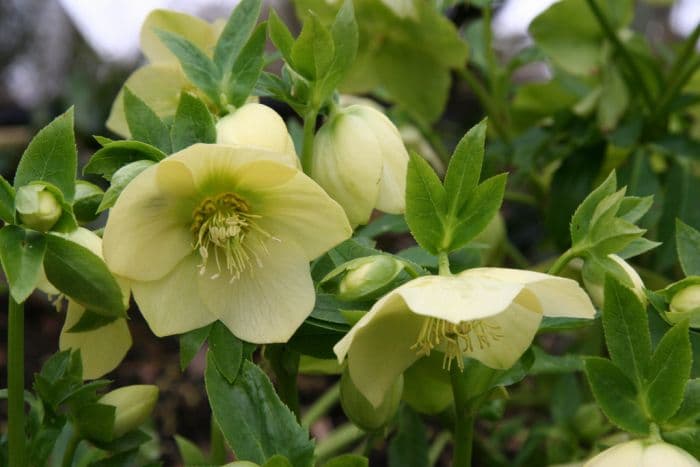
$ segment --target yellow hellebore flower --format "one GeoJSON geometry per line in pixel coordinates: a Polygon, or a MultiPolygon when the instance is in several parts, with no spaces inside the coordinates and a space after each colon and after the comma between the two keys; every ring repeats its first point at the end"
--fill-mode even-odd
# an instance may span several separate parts
{"type": "MultiPolygon", "coordinates": [[[[137,69],[127,80],[124,85],[147,104],[159,117],[163,118],[174,115],[179,101],[180,93],[183,89],[195,91],[195,87],[185,75],[176,56],[165,46],[154,31],[158,29],[179,34],[193,43],[210,57],[224,23],[209,23],[196,17],[174,11],[157,9],[150,13],[142,25],[140,38],[142,51],[149,63],[137,69]]],[[[116,97],[106,124],[109,129],[122,137],[129,138],[130,134],[124,113],[122,89],[116,97]]]]}
{"type": "Polygon", "coordinates": [[[355,225],[367,223],[374,208],[387,213],[399,214],[405,212],[405,192],[408,155],[398,130],[384,114],[371,107],[363,105],[351,105],[336,112],[321,128],[315,137],[311,175],[331,196],[343,206],[351,223],[355,225]]]}
{"type": "MultiPolygon", "coordinates": [[[[132,345],[132,338],[126,320],[121,318],[99,328],[82,332],[68,332],[73,326],[79,322],[85,312],[85,308],[72,300],[66,296],[68,303],[65,321],[59,339],[59,350],[80,350],[82,362],[84,379],[96,379],[115,369],[121,362],[132,345]]],[[[102,239],[90,230],[80,227],[74,231],[62,236],[86,248],[96,255],[102,258],[102,239]]],[[[59,295],[60,293],[54,286],[50,284],[42,270],[41,278],[37,287],[49,295],[59,295]]],[[[117,278],[118,283],[122,289],[122,295],[126,305],[129,300],[129,287],[123,279],[117,278]]]]}
{"type": "Polygon", "coordinates": [[[315,298],[309,267],[310,261],[350,236],[352,231],[341,207],[308,177],[289,163],[288,155],[252,147],[196,144],[170,156],[139,174],[124,190],[110,213],[105,230],[103,251],[107,265],[115,274],[130,279],[135,300],[154,333],[159,336],[181,333],[201,327],[219,319],[239,338],[255,343],[286,342],[311,311],[315,298]]]}
{"type": "Polygon", "coordinates": [[[473,358],[494,369],[509,369],[530,346],[543,316],[557,317],[594,318],[595,310],[587,295],[575,281],[536,272],[499,268],[474,268],[452,276],[426,276],[415,279],[397,288],[379,300],[365,316],[335,345],[334,350],[340,362],[347,358],[349,373],[356,386],[374,406],[379,406],[395,380],[413,363],[434,351],[443,354],[443,367],[449,369],[455,360],[458,367],[463,368],[463,357],[473,358]]]}
{"type": "Polygon", "coordinates": [[[675,467],[698,467],[700,463],[692,455],[680,448],[664,442],[651,442],[640,440],[635,440],[613,446],[597,455],[584,464],[584,467],[620,467],[624,466],[635,467],[656,467],[660,466],[675,467]]]}

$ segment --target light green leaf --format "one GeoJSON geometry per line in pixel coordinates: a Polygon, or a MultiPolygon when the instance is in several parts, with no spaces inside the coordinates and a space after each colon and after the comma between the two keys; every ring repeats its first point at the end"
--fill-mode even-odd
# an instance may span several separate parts
{"type": "Polygon", "coordinates": [[[285,457],[280,455],[275,455],[266,462],[263,467],[293,467],[289,460],[285,457]]]}
{"type": "Polygon", "coordinates": [[[606,342],[611,359],[638,388],[643,387],[644,380],[649,366],[651,354],[651,339],[648,324],[646,311],[639,299],[632,290],[626,287],[608,275],[605,282],[604,297],[603,324],[606,342]]]}
{"type": "Polygon", "coordinates": [[[700,232],[685,223],[679,219],[676,219],[676,245],[678,256],[682,269],[686,276],[691,276],[693,275],[700,276],[700,232]]]}
{"type": "Polygon", "coordinates": [[[227,87],[228,99],[230,103],[237,107],[243,105],[251,93],[255,86],[264,66],[264,51],[266,40],[266,23],[261,23],[255,30],[241,51],[238,57],[232,66],[231,75],[227,87]]]}
{"type": "Polygon", "coordinates": [[[629,105],[629,94],[625,83],[615,63],[610,63],[603,67],[601,90],[597,111],[597,119],[598,125],[603,132],[609,132],[616,128],[618,123],[623,116],[629,105]]]}
{"type": "Polygon", "coordinates": [[[168,48],[178,59],[187,78],[207,95],[215,104],[219,104],[219,82],[222,76],[221,72],[210,58],[200,49],[194,44],[178,34],[173,33],[165,30],[156,30],[155,33],[168,48]]]}
{"type": "Polygon", "coordinates": [[[302,75],[312,81],[320,78],[326,74],[329,69],[334,57],[335,48],[331,34],[315,14],[310,13],[305,21],[301,32],[291,49],[291,56],[293,68],[302,75]]]}
{"type": "Polygon", "coordinates": [[[214,119],[205,103],[193,94],[183,91],[180,96],[178,107],[174,118],[172,127],[170,131],[170,136],[172,143],[172,151],[175,152],[197,143],[216,143],[216,129],[214,119]]]}
{"type": "Polygon", "coordinates": [[[0,260],[8,281],[12,298],[18,303],[23,303],[29,296],[35,288],[40,275],[42,263],[46,249],[46,240],[43,234],[30,230],[26,230],[18,226],[7,225],[0,230],[0,260]]]}
{"type": "Polygon", "coordinates": [[[345,76],[352,65],[356,57],[358,45],[358,27],[355,20],[353,4],[351,0],[345,0],[334,21],[331,27],[331,34],[333,39],[334,49],[334,57],[328,71],[319,81],[317,85],[317,99],[322,102],[333,93],[335,89],[340,83],[345,76]]]}
{"type": "Polygon", "coordinates": [[[0,219],[8,224],[14,223],[15,213],[14,203],[15,191],[14,189],[4,177],[0,176],[0,219]]]}
{"type": "Polygon", "coordinates": [[[571,221],[570,229],[572,244],[575,245],[583,240],[588,233],[592,218],[596,209],[601,201],[606,197],[614,193],[617,189],[616,174],[613,170],[605,181],[588,195],[575,211],[571,221]]]}
{"type": "Polygon", "coordinates": [[[71,202],[74,196],[77,165],[77,153],[73,128],[74,121],[73,108],[62,114],[37,133],[24,152],[17,168],[14,180],[15,189],[35,181],[46,181],[57,187],[63,194],[65,201],[71,202]]]}
{"type": "Polygon", "coordinates": [[[331,459],[322,466],[325,467],[369,467],[369,461],[366,457],[354,454],[345,454],[331,459]]]}
{"type": "Polygon", "coordinates": [[[228,72],[238,58],[244,45],[251,35],[260,14],[262,4],[261,0],[241,0],[233,10],[215,46],[213,58],[215,64],[224,73],[228,72]]]}
{"type": "Polygon", "coordinates": [[[446,213],[446,195],[445,190],[436,174],[424,158],[411,152],[408,166],[406,196],[406,210],[405,217],[412,234],[420,246],[436,256],[440,251],[440,247],[444,236],[444,217],[446,213]]]}
{"type": "Polygon", "coordinates": [[[585,360],[585,369],[594,397],[605,414],[613,423],[624,430],[637,434],[643,435],[649,433],[649,423],[638,404],[638,399],[634,384],[629,380],[617,366],[607,359],[595,357],[590,357],[585,360]]]}
{"type": "Polygon", "coordinates": [[[121,289],[107,268],[103,260],[87,249],[71,241],[49,233],[46,237],[47,242],[44,260],[44,268],[49,282],[66,295],[84,307],[106,316],[125,316],[125,307],[123,303],[121,289]]]}
{"type": "Polygon", "coordinates": [[[297,422],[293,414],[279,399],[267,376],[256,366],[248,360],[243,361],[239,375],[234,384],[229,384],[219,370],[210,351],[207,356],[207,366],[205,377],[206,388],[213,414],[225,438],[238,459],[263,464],[276,454],[286,456],[294,467],[310,467],[313,462],[313,445],[308,437],[308,433],[297,422]]]}
{"type": "Polygon", "coordinates": [[[486,120],[482,120],[480,123],[470,129],[459,142],[450,160],[445,176],[444,185],[448,198],[448,213],[453,216],[457,214],[460,208],[468,202],[470,195],[477,185],[480,178],[483,160],[486,130],[486,120]]]}
{"type": "Polygon", "coordinates": [[[646,392],[647,404],[650,414],[656,422],[661,423],[670,418],[678,409],[683,401],[686,384],[690,375],[692,363],[692,351],[688,335],[688,320],[674,326],[663,336],[652,357],[649,367],[646,386],[646,392]]]}
{"type": "Polygon", "coordinates": [[[180,360],[180,368],[182,372],[187,368],[208,337],[212,326],[211,324],[206,326],[190,331],[179,336],[180,360]]]}
{"type": "Polygon", "coordinates": [[[621,218],[631,223],[635,223],[641,219],[649,210],[652,207],[654,199],[653,195],[643,197],[627,196],[621,202],[617,215],[621,218]]]}
{"type": "Polygon", "coordinates": [[[428,465],[428,444],[426,428],[419,414],[405,405],[400,412],[397,435],[390,441],[388,452],[389,458],[388,467],[422,467],[428,465]]]}
{"type": "Polygon", "coordinates": [[[203,465],[207,464],[207,459],[199,448],[191,441],[181,436],[176,434],[174,438],[184,465],[203,465]]]}
{"type": "Polygon", "coordinates": [[[101,212],[113,206],[121,193],[126,187],[136,176],[155,163],[150,160],[141,160],[125,165],[115,172],[112,178],[110,187],[105,193],[96,211],[101,212]]]}
{"type": "Polygon", "coordinates": [[[238,375],[243,359],[243,342],[232,334],[219,320],[212,325],[209,335],[209,350],[217,366],[218,370],[230,384],[234,383],[238,375]]]}
{"type": "Polygon", "coordinates": [[[124,109],[126,118],[130,133],[135,140],[143,142],[156,147],[167,154],[171,152],[171,146],[170,135],[167,127],[151,108],[150,108],[137,96],[131,92],[128,88],[124,88],[124,109]]]}
{"type": "Polygon", "coordinates": [[[291,53],[294,42],[294,38],[284,22],[279,17],[275,10],[271,8],[268,20],[268,30],[271,40],[282,55],[285,61],[291,65],[292,62],[291,53]]]}
{"type": "Polygon", "coordinates": [[[95,152],[83,170],[83,174],[97,174],[102,175],[105,179],[110,180],[115,172],[123,166],[136,161],[143,160],[159,161],[166,157],[166,154],[159,149],[151,145],[138,141],[116,141],[106,145],[102,148],[95,152]]]}
{"type": "Polygon", "coordinates": [[[81,222],[90,222],[95,220],[98,216],[97,209],[101,201],[104,194],[101,188],[84,180],[77,180],[75,198],[73,208],[76,219],[81,222]]]}

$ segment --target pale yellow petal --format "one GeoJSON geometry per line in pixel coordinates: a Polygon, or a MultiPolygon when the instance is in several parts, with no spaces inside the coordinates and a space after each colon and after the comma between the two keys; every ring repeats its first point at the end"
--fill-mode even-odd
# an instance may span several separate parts
{"type": "Polygon", "coordinates": [[[159,171],[168,171],[170,166],[157,164],[147,169],[134,178],[122,193],[109,214],[103,240],[103,254],[108,267],[116,274],[131,280],[148,281],[161,278],[175,267],[181,259],[192,251],[193,237],[190,230],[191,214],[195,206],[195,200],[173,196],[177,191],[176,185],[167,189],[168,195],[158,185],[170,177],[157,175],[159,171]]]}
{"type": "Polygon", "coordinates": [[[80,350],[82,361],[84,379],[96,379],[115,369],[123,359],[131,346],[132,342],[131,336],[125,319],[118,319],[102,327],[89,331],[77,333],[66,332],[79,321],[85,311],[83,307],[72,301],[69,301],[64,325],[59,338],[59,346],[60,350],[75,349],[80,350]]]}
{"type": "Polygon", "coordinates": [[[500,281],[505,284],[520,284],[535,295],[541,304],[543,315],[551,317],[593,318],[595,314],[595,309],[589,297],[576,281],[569,279],[532,271],[501,268],[475,268],[463,272],[458,276],[463,278],[484,277],[500,281]]]}
{"type": "Polygon", "coordinates": [[[636,440],[616,445],[607,449],[585,463],[583,467],[601,467],[624,466],[639,466],[644,467],[642,463],[644,448],[643,444],[640,440],[636,440]]]}
{"type": "Polygon", "coordinates": [[[456,276],[424,276],[411,281],[398,288],[394,292],[402,296],[410,310],[421,315],[443,319],[456,324],[463,321],[481,319],[498,314],[506,310],[514,299],[522,292],[524,286],[514,283],[508,283],[482,275],[467,276],[463,275],[456,276]]]}
{"type": "Polygon", "coordinates": [[[299,246],[290,241],[281,242],[269,239],[265,243],[266,252],[254,243],[250,243],[260,264],[253,260],[237,279],[232,279],[229,274],[222,273],[215,279],[209,273],[199,276],[199,289],[201,298],[206,304],[211,313],[220,319],[237,337],[252,343],[282,343],[288,340],[311,312],[315,301],[315,293],[306,256],[299,246]]]}
{"type": "Polygon", "coordinates": [[[162,42],[154,31],[158,29],[178,34],[191,42],[202,51],[211,56],[215,44],[220,31],[213,25],[199,18],[170,10],[158,9],[151,12],[142,25],[140,42],[142,51],[149,61],[155,63],[162,62],[175,64],[179,63],[176,56],[162,42]]]}
{"type": "Polygon", "coordinates": [[[215,316],[209,312],[200,295],[198,284],[200,258],[193,254],[189,254],[171,272],[159,280],[149,281],[137,281],[132,284],[132,290],[135,301],[154,334],[160,337],[168,335],[178,334],[202,327],[216,320],[215,316]]]}
{"type": "MultiPolygon", "coordinates": [[[[138,69],[127,79],[124,86],[141,99],[161,118],[173,116],[176,111],[181,91],[192,86],[179,67],[167,64],[147,65],[138,69]]],[[[130,133],[124,111],[123,90],[121,90],[113,102],[111,111],[106,124],[108,129],[125,138],[130,138],[130,133]]]]}

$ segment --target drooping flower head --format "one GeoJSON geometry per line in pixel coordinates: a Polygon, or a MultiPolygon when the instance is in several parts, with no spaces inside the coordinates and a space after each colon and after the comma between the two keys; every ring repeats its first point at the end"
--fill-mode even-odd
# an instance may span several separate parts
{"type": "Polygon", "coordinates": [[[543,316],[593,318],[595,310],[589,298],[575,281],[535,272],[498,268],[478,268],[468,270],[454,276],[428,276],[415,279],[390,292],[376,303],[371,309],[333,349],[341,362],[347,358],[349,373],[354,383],[375,407],[381,404],[387,391],[399,375],[416,361],[435,352],[441,354],[443,367],[448,369],[455,365],[463,369],[463,357],[470,357],[494,369],[509,369],[531,345],[543,316]]]}
{"type": "Polygon", "coordinates": [[[160,336],[187,332],[219,319],[238,337],[253,343],[285,342],[311,311],[315,297],[309,270],[310,261],[351,235],[351,229],[341,207],[314,182],[290,163],[288,155],[253,147],[197,144],[172,155],[139,174],[124,190],[110,213],[104,235],[104,257],[113,273],[131,280],[134,298],[154,333],[160,336]]]}
{"type": "Polygon", "coordinates": [[[700,466],[700,462],[687,452],[676,446],[660,441],[655,442],[642,440],[635,440],[616,445],[602,452],[585,463],[583,467],[608,467],[627,466],[650,467],[661,466],[688,467],[695,467],[700,466]]]}

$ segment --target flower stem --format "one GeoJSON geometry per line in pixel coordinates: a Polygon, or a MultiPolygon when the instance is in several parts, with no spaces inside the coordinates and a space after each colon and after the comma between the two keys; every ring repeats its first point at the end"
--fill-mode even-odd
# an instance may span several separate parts
{"type": "Polygon", "coordinates": [[[7,371],[8,385],[8,416],[9,424],[8,431],[9,465],[16,466],[25,466],[24,393],[24,305],[17,303],[10,295],[9,300],[8,335],[8,367],[7,371]]]}
{"type": "Polygon", "coordinates": [[[546,273],[553,275],[558,275],[566,266],[570,261],[579,255],[577,251],[573,250],[570,248],[561,255],[549,269],[546,273]]]}
{"type": "Polygon", "coordinates": [[[452,467],[471,467],[473,437],[476,414],[476,408],[475,404],[471,404],[467,396],[468,393],[467,382],[459,368],[453,367],[451,371],[451,379],[455,408],[454,450],[452,467]]]}
{"type": "Polygon", "coordinates": [[[448,431],[443,431],[436,436],[431,445],[428,452],[428,465],[431,467],[435,465],[443,451],[446,445],[452,437],[451,433],[448,431]]]}
{"type": "Polygon", "coordinates": [[[316,125],[318,114],[318,109],[310,109],[304,116],[303,133],[302,160],[302,165],[304,172],[308,175],[310,175],[312,166],[313,148],[316,125]]]}
{"type": "Polygon", "coordinates": [[[337,383],[329,389],[312,405],[301,419],[301,425],[308,429],[311,425],[325,414],[328,410],[336,405],[340,396],[340,384],[337,383]]]}
{"type": "Polygon", "coordinates": [[[68,441],[65,449],[61,465],[64,467],[71,467],[73,464],[73,462],[77,448],[81,440],[78,430],[75,430],[68,441]]]}
{"type": "Polygon", "coordinates": [[[341,426],[325,439],[319,442],[316,446],[315,455],[317,462],[321,462],[332,456],[337,452],[367,436],[365,432],[351,423],[348,423],[341,426]]]}
{"type": "Polygon", "coordinates": [[[448,276],[451,275],[450,267],[449,262],[449,257],[447,252],[440,252],[438,257],[439,271],[439,275],[444,275],[448,276]]]}

